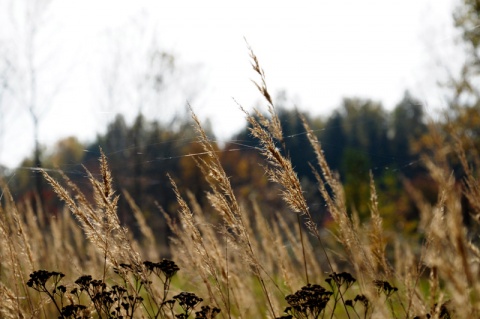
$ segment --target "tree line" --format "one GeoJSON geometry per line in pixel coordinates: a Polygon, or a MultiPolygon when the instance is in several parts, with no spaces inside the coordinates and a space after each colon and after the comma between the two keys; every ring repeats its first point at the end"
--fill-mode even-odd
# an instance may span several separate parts
{"type": "MultiPolygon", "coordinates": [[[[125,223],[133,223],[125,193],[129,194],[159,234],[166,232],[163,212],[174,212],[177,204],[167,177],[168,173],[176,180],[181,188],[189,191],[193,198],[202,206],[208,188],[195,162],[206,157],[196,139],[196,133],[188,116],[174,124],[165,124],[155,120],[149,120],[140,113],[130,125],[122,115],[118,115],[107,127],[105,133],[98,134],[94,141],[84,144],[73,136],[57,142],[53,150],[43,152],[42,159],[44,169],[60,170],[81,187],[86,184],[85,168],[96,173],[101,148],[108,158],[117,190],[123,193],[119,205],[120,216],[125,223]]],[[[393,215],[392,219],[403,219],[407,222],[415,220],[415,209],[402,187],[402,178],[423,181],[423,169],[419,160],[421,149],[418,145],[427,131],[425,115],[421,104],[408,93],[404,97],[393,110],[388,111],[379,103],[368,99],[344,98],[340,107],[326,118],[304,114],[321,144],[329,164],[340,176],[344,184],[350,208],[361,216],[368,212],[369,176],[370,171],[389,198],[382,199],[386,212],[393,215]]],[[[269,183],[261,166],[263,162],[258,151],[259,146],[249,133],[249,128],[246,123],[244,128],[225,143],[216,143],[220,158],[235,190],[248,206],[254,198],[263,207],[280,211],[285,208],[281,203],[271,200],[280,191],[269,183]]],[[[285,149],[299,176],[319,222],[328,222],[328,215],[318,195],[310,163],[315,163],[315,156],[309,144],[299,116],[295,110],[285,108],[279,103],[277,107],[284,134],[285,149]]],[[[11,176],[9,185],[17,199],[35,200],[34,175],[35,155],[23,161],[19,168],[11,176]]],[[[47,213],[56,214],[61,207],[48,187],[44,187],[41,194],[47,213]]],[[[212,140],[217,140],[209,127],[205,128],[212,140]]]]}

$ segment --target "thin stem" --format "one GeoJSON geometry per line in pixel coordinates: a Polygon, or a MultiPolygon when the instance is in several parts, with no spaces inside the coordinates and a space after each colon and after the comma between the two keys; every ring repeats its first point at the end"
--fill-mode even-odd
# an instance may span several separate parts
{"type": "Polygon", "coordinates": [[[45,286],[45,291],[47,294],[52,300],[55,306],[61,317],[59,318],[64,318],[63,314],[62,314],[61,310],[58,305],[54,297],[55,296],[51,294],[45,286]]]}
{"type": "Polygon", "coordinates": [[[301,215],[297,214],[297,219],[299,230],[300,238],[302,249],[302,253],[304,261],[304,267],[306,282],[307,284],[311,283],[309,281],[308,270],[307,265],[305,248],[303,236],[302,224],[301,221],[300,216],[301,215]]]}
{"type": "Polygon", "coordinates": [[[228,252],[228,239],[225,233],[225,252],[226,272],[226,279],[227,297],[227,301],[226,306],[227,308],[228,318],[232,319],[231,318],[230,297],[229,277],[229,271],[228,252]]]}

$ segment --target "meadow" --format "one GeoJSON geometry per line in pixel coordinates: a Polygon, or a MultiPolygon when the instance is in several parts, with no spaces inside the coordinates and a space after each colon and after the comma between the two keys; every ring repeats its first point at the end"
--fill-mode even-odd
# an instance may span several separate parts
{"type": "Polygon", "coordinates": [[[279,188],[278,197],[288,206],[290,213],[263,212],[254,200],[248,205],[238,199],[218,156],[218,152],[193,111],[192,116],[203,155],[195,158],[197,166],[209,186],[205,199],[209,207],[208,214],[188,189],[180,189],[174,178],[169,178],[177,199],[178,211],[163,214],[172,233],[170,255],[165,258],[147,221],[131,196],[114,189],[107,156],[102,153],[99,162],[99,175],[86,171],[93,196],[86,194],[64,174],[57,180],[44,171],[43,176],[66,206],[55,218],[46,218],[48,212],[37,209],[27,202],[15,202],[5,181],[1,181],[0,232],[0,318],[311,318],[478,318],[480,313],[480,251],[475,238],[465,225],[462,209],[466,200],[473,220],[478,220],[480,192],[476,169],[479,159],[470,144],[461,137],[444,135],[431,122],[429,136],[433,151],[424,153],[422,161],[438,189],[437,200],[433,205],[405,179],[404,186],[413,198],[420,213],[416,237],[408,238],[406,234],[388,232],[384,229],[374,176],[370,173],[368,206],[370,214],[368,220],[362,220],[348,207],[340,177],[328,165],[321,145],[306,120],[302,120],[310,145],[316,156],[316,163],[310,163],[317,181],[318,191],[332,219],[328,228],[320,227],[312,214],[301,183],[288,156],[283,152],[284,134],[261,67],[256,56],[251,52],[252,65],[259,79],[255,84],[268,105],[268,117],[258,110],[251,114],[244,110],[252,135],[260,144],[258,151],[267,162],[263,169],[272,184],[279,188]],[[116,211],[120,195],[127,199],[141,236],[132,236],[133,231],[121,223],[116,211]],[[450,164],[453,155],[466,174],[458,180],[450,164]]]}

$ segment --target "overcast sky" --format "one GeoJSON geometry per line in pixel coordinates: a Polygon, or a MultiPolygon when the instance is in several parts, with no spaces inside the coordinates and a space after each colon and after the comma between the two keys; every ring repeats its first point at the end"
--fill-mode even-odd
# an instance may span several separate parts
{"type": "MultiPolygon", "coordinates": [[[[173,110],[182,110],[188,100],[203,120],[210,118],[214,130],[220,139],[225,139],[245,125],[244,117],[232,98],[248,109],[261,100],[250,80],[256,78],[251,68],[244,38],[246,38],[258,57],[267,76],[267,83],[272,93],[285,89],[293,104],[316,115],[327,115],[340,104],[342,97],[363,97],[381,101],[387,109],[393,108],[407,88],[422,101],[429,112],[445,106],[444,94],[437,86],[446,69],[453,69],[461,63],[453,46],[455,38],[451,17],[456,1],[413,0],[393,1],[375,0],[315,1],[258,1],[246,0],[233,2],[216,0],[140,1],[114,0],[53,0],[45,22],[46,30],[36,43],[39,52],[45,52],[46,67],[42,69],[40,88],[51,101],[45,109],[40,125],[40,143],[50,145],[60,138],[75,134],[82,141],[91,141],[117,111],[133,117],[137,109],[120,102],[117,108],[106,107],[105,81],[115,79],[111,63],[120,55],[118,68],[133,70],[139,62],[130,62],[129,57],[155,34],[159,47],[175,55],[178,71],[165,92],[171,96],[160,100],[158,110],[145,110],[149,115],[161,118],[173,110]],[[143,32],[145,41],[136,36],[143,32]],[[119,49],[127,52],[117,55],[119,49]]],[[[24,157],[30,154],[33,147],[32,124],[27,111],[16,106],[5,112],[0,133],[0,164],[13,167],[24,157]]],[[[120,91],[132,88],[131,82],[123,80],[118,86],[120,91]]],[[[9,1],[0,0],[0,6],[9,1]]]]}

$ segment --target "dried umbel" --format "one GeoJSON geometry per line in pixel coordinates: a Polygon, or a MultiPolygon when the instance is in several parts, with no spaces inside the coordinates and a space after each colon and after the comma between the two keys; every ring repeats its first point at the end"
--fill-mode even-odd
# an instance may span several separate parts
{"type": "Polygon", "coordinates": [[[37,270],[30,274],[30,278],[27,283],[27,287],[28,286],[40,292],[48,292],[52,291],[52,289],[47,288],[47,281],[52,278],[52,282],[53,289],[54,291],[56,289],[60,281],[65,275],[62,273],[53,271],[41,270],[37,270]]]}
{"type": "Polygon", "coordinates": [[[179,271],[179,267],[173,261],[165,259],[161,261],[156,263],[149,261],[145,261],[144,264],[147,269],[147,271],[154,273],[156,276],[160,277],[163,275],[166,279],[170,279],[179,271]]]}
{"type": "Polygon", "coordinates": [[[59,285],[60,280],[65,276],[61,273],[42,270],[34,271],[30,276],[27,286],[47,295],[55,306],[61,318],[92,318],[91,311],[99,318],[187,318],[194,313],[196,318],[212,319],[221,312],[219,308],[203,305],[200,310],[195,311],[203,300],[195,294],[190,292],[180,292],[169,299],[169,288],[172,278],[180,268],[171,260],[164,259],[159,262],[144,261],[144,264],[149,275],[153,275],[162,279],[164,295],[160,299],[153,293],[152,280],[144,281],[137,275],[137,281],[131,286],[125,279],[126,273],[133,273],[139,270],[129,264],[119,264],[125,272],[119,271],[115,272],[119,278],[112,278],[111,281],[122,280],[123,284],[112,285],[100,279],[95,279],[90,275],[81,275],[74,283],[74,289],[63,285],[59,285]]]}
{"type": "MultiPolygon", "coordinates": [[[[318,318],[325,309],[328,302],[333,294],[332,292],[317,284],[308,284],[293,294],[286,296],[286,300],[289,305],[285,310],[288,319],[288,315],[298,318],[318,318]]],[[[285,317],[279,317],[284,319],[285,317]]]]}
{"type": "Polygon", "coordinates": [[[216,317],[221,311],[219,308],[207,306],[202,306],[200,311],[196,311],[195,314],[195,318],[198,319],[212,319],[216,317]]]}

